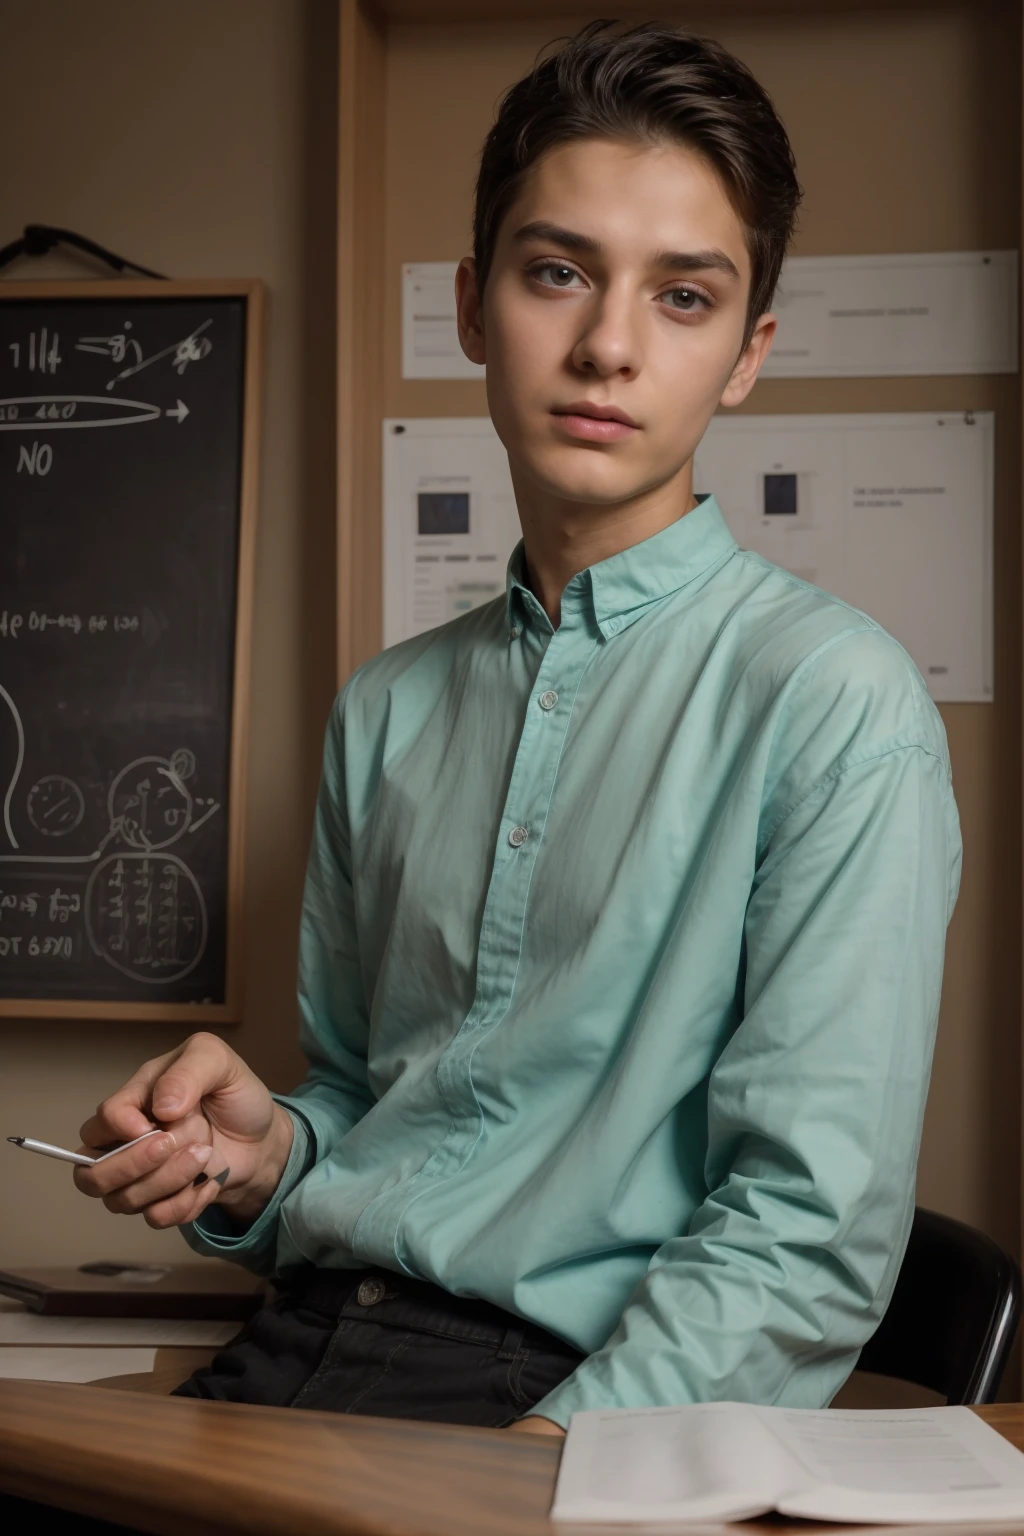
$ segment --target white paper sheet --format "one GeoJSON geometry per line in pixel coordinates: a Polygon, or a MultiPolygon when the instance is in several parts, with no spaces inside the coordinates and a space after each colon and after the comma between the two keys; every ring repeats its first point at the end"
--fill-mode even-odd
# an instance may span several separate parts
{"type": "Polygon", "coordinates": [[[776,1410],[767,1417],[773,1431],[820,1483],[831,1487],[903,1495],[915,1494],[940,1498],[946,1494],[982,1492],[1007,1487],[1024,1492],[1024,1457],[968,1410],[953,1411],[941,1408],[917,1410],[839,1411],[776,1410]]]}
{"type": "Polygon", "coordinates": [[[968,375],[1015,372],[1018,366],[1017,251],[1001,251],[787,258],[772,307],[779,327],[761,377],[968,375]]]}
{"type": "Polygon", "coordinates": [[[592,1410],[573,1414],[560,1461],[552,1519],[652,1528],[660,1522],[735,1521],[775,1509],[790,1517],[845,1522],[962,1522],[960,1529],[1021,1516],[1024,1505],[1024,1455],[966,1407],[884,1411],[793,1410],[733,1403],[708,1403],[644,1409],[592,1410]]]}
{"type": "MultiPolygon", "coordinates": [[[[992,412],[840,415],[716,415],[696,453],[694,489],[713,492],[738,543],[868,613],[903,644],[921,671],[936,701],[992,701],[992,498],[994,422],[992,412]]],[[[506,561],[521,534],[505,452],[488,418],[394,419],[384,423],[384,639],[388,646],[504,594],[506,561]]]]}
{"type": "Polygon", "coordinates": [[[403,264],[402,276],[402,377],[408,379],[431,379],[484,378],[484,368],[469,361],[461,349],[457,333],[454,282],[457,262],[420,262],[403,264]]]}
{"type": "Polygon", "coordinates": [[[169,1319],[41,1316],[28,1311],[2,1309],[0,1313],[0,1345],[165,1346],[215,1347],[225,1343],[240,1330],[242,1323],[181,1319],[169,1319]]]}
{"type": "Polygon", "coordinates": [[[986,702],[992,701],[992,540],[994,419],[991,412],[715,416],[695,455],[694,491],[713,491],[738,543],[868,613],[906,647],[937,701],[986,702]]]}
{"type": "Polygon", "coordinates": [[[0,1347],[0,1379],[24,1379],[74,1383],[86,1383],[114,1376],[142,1374],[153,1371],[156,1349],[131,1348],[25,1347],[0,1347]]]}
{"type": "Polygon", "coordinates": [[[388,645],[438,625],[505,592],[506,560],[521,535],[506,455],[488,417],[474,418],[385,420],[384,425],[384,644],[388,645]]]}

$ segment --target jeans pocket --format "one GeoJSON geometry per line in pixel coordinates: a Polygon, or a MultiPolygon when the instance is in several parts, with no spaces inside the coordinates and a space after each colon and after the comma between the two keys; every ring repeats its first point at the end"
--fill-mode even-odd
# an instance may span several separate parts
{"type": "Polygon", "coordinates": [[[523,1346],[510,1370],[509,1387],[521,1413],[532,1407],[569,1377],[587,1356],[580,1354],[576,1359],[564,1353],[523,1346]]]}
{"type": "Polygon", "coordinates": [[[291,1402],[290,1406],[295,1407],[309,1406],[314,1403],[319,1406],[319,1399],[327,1385],[337,1372],[339,1350],[343,1347],[343,1337],[353,1326],[350,1321],[342,1320],[337,1325],[317,1366],[298,1390],[291,1402]]]}
{"type": "Polygon", "coordinates": [[[345,1413],[372,1412],[372,1405],[362,1410],[358,1407],[382,1387],[398,1357],[407,1349],[414,1336],[413,1332],[405,1332],[396,1339],[387,1338],[387,1353],[382,1362],[378,1362],[380,1369],[359,1384],[355,1394],[338,1404],[338,1410],[345,1413]]]}
{"type": "Polygon", "coordinates": [[[511,1398],[516,1407],[518,1412],[531,1405],[524,1392],[522,1384],[522,1376],[523,1370],[529,1360],[530,1350],[523,1345],[517,1353],[514,1359],[509,1365],[508,1378],[508,1386],[511,1398]]]}

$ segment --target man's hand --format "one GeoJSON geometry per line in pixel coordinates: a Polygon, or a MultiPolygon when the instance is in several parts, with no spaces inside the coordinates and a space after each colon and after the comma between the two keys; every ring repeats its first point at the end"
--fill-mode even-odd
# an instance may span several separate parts
{"type": "Polygon", "coordinates": [[[566,1431],[554,1422],[539,1415],[532,1415],[507,1426],[509,1430],[522,1433],[546,1435],[554,1435],[564,1439],[566,1431]]]}
{"type": "Polygon", "coordinates": [[[73,1177],[78,1188],[118,1214],[142,1214],[149,1225],[162,1229],[191,1222],[209,1205],[218,1200],[239,1223],[250,1223],[267,1204],[281,1178],[290,1151],[293,1132],[291,1118],[235,1052],[215,1035],[199,1032],[174,1051],[148,1062],[80,1128],[84,1151],[94,1151],[112,1142],[133,1140],[158,1125],[165,1131],[94,1167],[76,1166],[73,1177]],[[194,1182],[201,1173],[207,1176],[198,1187],[194,1182]]]}

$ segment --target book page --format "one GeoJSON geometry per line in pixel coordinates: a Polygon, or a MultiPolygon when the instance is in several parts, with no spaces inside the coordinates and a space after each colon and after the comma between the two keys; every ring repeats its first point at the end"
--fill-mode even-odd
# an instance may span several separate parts
{"type": "Polygon", "coordinates": [[[580,1412],[572,1417],[561,1461],[552,1519],[614,1522],[651,1521],[681,1518],[735,1520],[770,1511],[783,1490],[792,1487],[800,1469],[745,1404],[717,1403],[667,1408],[580,1412]]]}
{"type": "Polygon", "coordinates": [[[33,1347],[28,1346],[0,1347],[0,1380],[35,1380],[71,1383],[87,1383],[113,1376],[143,1374],[153,1371],[156,1351],[152,1348],[33,1347]]]}
{"type": "Polygon", "coordinates": [[[0,1345],[84,1346],[172,1346],[213,1347],[225,1344],[241,1330],[242,1322],[164,1318],[126,1318],[89,1316],[39,1315],[11,1302],[10,1306],[0,1305],[0,1345]]]}
{"type": "Polygon", "coordinates": [[[960,1519],[1013,1509],[1024,1516],[1024,1456],[966,1407],[916,1410],[869,1411],[754,1409],[809,1474],[806,1485],[779,1501],[781,1512],[833,1519],[960,1519]]]}

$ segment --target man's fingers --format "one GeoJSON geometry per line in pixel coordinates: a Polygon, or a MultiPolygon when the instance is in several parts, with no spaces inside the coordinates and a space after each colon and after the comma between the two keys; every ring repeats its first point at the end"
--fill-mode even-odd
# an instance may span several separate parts
{"type": "Polygon", "coordinates": [[[152,1136],[134,1146],[91,1167],[75,1166],[73,1179],[80,1191],[94,1197],[103,1197],[151,1174],[182,1148],[183,1140],[180,1132],[167,1131],[157,1136],[152,1136]]]}
{"type": "Polygon", "coordinates": [[[237,1074],[238,1058],[218,1037],[205,1032],[190,1037],[182,1050],[153,1084],[151,1096],[151,1106],[154,1117],[160,1121],[169,1121],[183,1118],[192,1112],[204,1096],[226,1086],[237,1074]]]}
{"type": "Polygon", "coordinates": [[[173,1051],[144,1063],[122,1088],[103,1102],[79,1130],[82,1141],[87,1147],[100,1147],[117,1140],[132,1140],[153,1128],[154,1122],[165,1122],[183,1119],[195,1109],[204,1095],[228,1084],[237,1074],[240,1065],[237,1056],[218,1037],[201,1031],[173,1051]]]}
{"type": "Polygon", "coordinates": [[[190,1184],[171,1197],[148,1206],[143,1213],[145,1221],[152,1227],[159,1229],[180,1226],[195,1220],[209,1205],[213,1204],[220,1192],[220,1185],[211,1177],[202,1186],[196,1187],[190,1184]]]}
{"type": "Polygon", "coordinates": [[[116,1189],[102,1198],[107,1209],[117,1214],[137,1214],[155,1203],[162,1202],[193,1186],[195,1180],[206,1168],[214,1150],[209,1144],[191,1143],[167,1159],[160,1167],[131,1183],[116,1189]]]}
{"type": "Polygon", "coordinates": [[[119,1091],[102,1103],[80,1131],[87,1151],[115,1142],[143,1140],[90,1166],[75,1167],[74,1182],[81,1192],[102,1200],[111,1211],[124,1214],[141,1213],[152,1227],[161,1228],[188,1223],[217,1198],[230,1171],[219,1157],[209,1169],[213,1126],[218,1124],[229,1142],[235,1132],[242,1141],[258,1144],[275,1125],[273,1101],[265,1088],[220,1037],[201,1031],[171,1052],[145,1063],[119,1091]]]}
{"type": "Polygon", "coordinates": [[[153,1128],[153,1121],[148,1112],[152,1088],[180,1052],[174,1051],[145,1063],[119,1090],[101,1103],[94,1114],[81,1126],[79,1134],[86,1147],[100,1147],[114,1140],[132,1140],[153,1128]]]}
{"type": "Polygon", "coordinates": [[[139,1106],[122,1099],[117,1095],[97,1107],[96,1113],[81,1125],[79,1133],[81,1141],[86,1147],[95,1148],[103,1147],[114,1141],[132,1141],[154,1128],[154,1122],[139,1106]]]}
{"type": "Polygon", "coordinates": [[[116,1108],[108,1115],[102,1105],[94,1115],[80,1127],[79,1136],[84,1149],[94,1155],[104,1148],[109,1148],[112,1143],[133,1141],[156,1128],[154,1121],[138,1111],[122,1112],[116,1108]]]}

